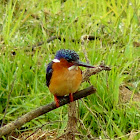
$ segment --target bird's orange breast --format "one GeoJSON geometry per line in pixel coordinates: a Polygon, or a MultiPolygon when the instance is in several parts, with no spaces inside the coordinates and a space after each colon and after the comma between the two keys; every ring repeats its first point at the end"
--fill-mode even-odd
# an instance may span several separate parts
{"type": "Polygon", "coordinates": [[[51,93],[57,96],[63,96],[71,93],[75,93],[78,89],[81,83],[82,79],[82,74],[80,68],[78,67],[75,68],[70,70],[68,68],[72,66],[73,65],[72,63],[68,63],[65,59],[61,59],[59,63],[54,63],[52,67],[53,71],[52,76],[50,82],[49,89],[51,93]]]}

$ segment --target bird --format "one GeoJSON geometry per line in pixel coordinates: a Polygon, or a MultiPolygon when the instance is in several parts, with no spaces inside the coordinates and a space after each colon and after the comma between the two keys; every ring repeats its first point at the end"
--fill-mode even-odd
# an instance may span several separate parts
{"type": "Polygon", "coordinates": [[[46,84],[48,87],[50,92],[54,95],[54,99],[56,104],[56,108],[60,106],[59,101],[59,97],[66,96],[64,95],[69,95],[70,101],[71,103],[73,100],[73,93],[75,93],[79,88],[82,81],[82,70],[78,67],[81,66],[89,68],[95,68],[95,67],[89,64],[82,62],[79,60],[79,56],[74,50],[64,49],[59,49],[61,50],[57,51],[55,56],[53,60],[47,65],[46,72],[46,84]]]}

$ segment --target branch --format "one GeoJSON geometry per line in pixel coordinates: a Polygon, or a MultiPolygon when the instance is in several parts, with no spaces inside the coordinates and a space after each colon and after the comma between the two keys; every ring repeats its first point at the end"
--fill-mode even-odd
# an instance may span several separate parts
{"type": "Polygon", "coordinates": [[[100,72],[101,71],[106,70],[104,71],[109,71],[112,69],[110,67],[106,66],[102,63],[101,62],[100,66],[98,66],[94,68],[90,69],[92,68],[89,68],[84,71],[83,70],[82,77],[82,82],[88,81],[90,76],[93,75],[94,75],[100,72]]]}
{"type": "MultiPolygon", "coordinates": [[[[17,128],[21,127],[21,126],[35,118],[51,111],[57,108],[56,105],[56,103],[54,102],[51,103],[44,106],[42,106],[22,116],[16,120],[0,128],[0,138],[5,135],[10,133],[11,131],[16,129],[17,128]]],[[[92,86],[89,87],[83,90],[79,91],[74,94],[73,93],[74,99],[74,101],[87,96],[91,94],[96,92],[96,89],[92,86]]],[[[69,100],[69,96],[64,96],[66,97],[61,97],[60,102],[60,106],[62,106],[70,102],[69,100]]]]}
{"type": "MultiPolygon", "coordinates": [[[[38,117],[55,109],[56,109],[56,105],[55,102],[53,102],[51,103],[40,107],[22,116],[16,120],[0,128],[0,138],[5,135],[10,133],[11,131],[15,130],[15,129],[20,127],[26,123],[32,120],[33,119],[38,117]]],[[[110,67],[106,66],[102,64],[101,65],[93,69],[89,69],[84,71],[82,75],[83,75],[83,81],[81,82],[87,81],[90,76],[95,74],[103,70],[109,71],[110,69],[111,71],[110,67]]],[[[92,86],[89,87],[83,90],[79,91],[74,94],[73,93],[74,99],[74,101],[87,96],[91,94],[96,92],[96,89],[92,86]]],[[[58,100],[60,101],[60,106],[62,106],[70,102],[69,100],[69,96],[64,96],[66,97],[62,97],[58,100]]]]}
{"type": "MultiPolygon", "coordinates": [[[[66,38],[59,36],[51,36],[51,37],[46,40],[48,41],[42,41],[37,43],[33,45],[32,46],[32,51],[33,51],[37,50],[35,49],[38,48],[44,44],[44,43],[48,43],[52,42],[52,41],[57,39],[61,41],[66,42],[66,38]]],[[[84,35],[83,38],[83,40],[87,40],[86,39],[90,41],[97,39],[101,39],[98,37],[97,37],[89,35],[84,35]]],[[[79,40],[73,39],[71,39],[67,41],[82,43],[81,42],[79,38],[79,40]]],[[[11,51],[12,56],[13,55],[16,55],[16,52],[15,51],[11,51]]],[[[30,45],[28,46],[27,47],[26,51],[29,50],[30,50],[30,45]]]]}
{"type": "MultiPolygon", "coordinates": [[[[62,40],[64,42],[66,42],[66,38],[59,36],[53,36],[49,38],[48,38],[46,42],[47,43],[49,43],[54,40],[57,39],[61,41],[62,40]]],[[[88,39],[90,41],[100,38],[98,37],[97,37],[89,35],[85,35],[83,39],[86,40],[84,39],[88,39]]],[[[32,51],[36,49],[35,48],[40,46],[44,44],[45,43],[43,40],[42,42],[38,42],[38,43],[32,46],[32,51]]],[[[71,39],[67,41],[76,42],[80,43],[80,40],[73,39],[71,39]]]]}

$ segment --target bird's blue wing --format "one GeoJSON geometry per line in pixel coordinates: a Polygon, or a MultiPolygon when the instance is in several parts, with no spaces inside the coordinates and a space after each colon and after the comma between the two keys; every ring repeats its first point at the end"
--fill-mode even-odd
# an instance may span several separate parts
{"type": "Polygon", "coordinates": [[[52,75],[53,70],[52,67],[53,62],[50,62],[47,67],[46,72],[46,84],[49,88],[50,82],[52,75]]]}

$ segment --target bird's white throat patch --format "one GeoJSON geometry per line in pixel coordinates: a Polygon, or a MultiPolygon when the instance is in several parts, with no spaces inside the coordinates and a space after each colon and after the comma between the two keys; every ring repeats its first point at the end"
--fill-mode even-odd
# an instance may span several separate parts
{"type": "Polygon", "coordinates": [[[51,60],[55,63],[59,63],[61,61],[57,59],[55,59],[51,60]]]}
{"type": "Polygon", "coordinates": [[[72,65],[74,66],[69,67],[68,70],[70,71],[74,69],[78,70],[78,66],[72,65]]]}

